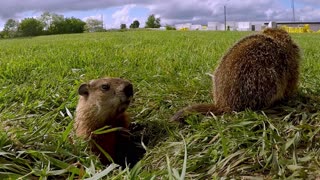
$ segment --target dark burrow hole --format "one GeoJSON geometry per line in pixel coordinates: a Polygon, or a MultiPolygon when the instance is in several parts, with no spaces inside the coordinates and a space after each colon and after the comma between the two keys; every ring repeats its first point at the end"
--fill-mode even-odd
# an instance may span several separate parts
{"type": "Polygon", "coordinates": [[[143,143],[146,147],[151,148],[158,144],[158,143],[162,141],[168,136],[168,131],[164,128],[159,128],[159,124],[155,123],[156,124],[150,123],[138,123],[134,122],[132,123],[131,123],[129,128],[130,134],[130,141],[128,142],[123,143],[119,143],[116,148],[117,149],[116,154],[116,158],[115,156],[114,162],[125,168],[127,165],[131,168],[144,157],[146,151],[143,147],[141,143],[143,142],[143,143]]]}

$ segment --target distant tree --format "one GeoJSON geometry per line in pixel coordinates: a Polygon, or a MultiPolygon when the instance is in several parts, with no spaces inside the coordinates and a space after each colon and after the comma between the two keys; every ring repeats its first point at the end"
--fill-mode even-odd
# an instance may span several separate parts
{"type": "Polygon", "coordinates": [[[134,20],[132,24],[131,23],[130,28],[139,28],[140,23],[139,22],[138,20],[134,20]]]}
{"type": "Polygon", "coordinates": [[[47,12],[43,12],[40,17],[39,19],[43,24],[44,26],[44,30],[48,30],[51,25],[53,21],[63,21],[64,19],[63,15],[60,15],[55,13],[51,13],[46,11],[47,12]]]}
{"type": "Polygon", "coordinates": [[[64,30],[65,22],[64,18],[63,20],[53,21],[52,22],[48,29],[48,33],[51,34],[61,34],[65,33],[64,30]]]}
{"type": "Polygon", "coordinates": [[[146,26],[144,27],[149,28],[158,28],[162,25],[160,25],[160,20],[161,22],[160,18],[155,18],[155,15],[153,14],[149,16],[146,22],[146,26]]]}
{"type": "Polygon", "coordinates": [[[18,34],[18,32],[19,22],[13,19],[8,19],[4,26],[4,28],[2,34],[3,38],[12,38],[17,36],[18,34]]]}
{"type": "Polygon", "coordinates": [[[86,23],[81,20],[77,18],[71,17],[73,18],[66,18],[62,20],[58,19],[53,21],[51,25],[48,30],[50,34],[58,34],[75,33],[83,33],[85,29],[85,25],[86,23]]]}
{"type": "Polygon", "coordinates": [[[24,36],[34,36],[41,35],[43,31],[44,26],[42,22],[36,19],[32,18],[26,18],[22,20],[19,26],[19,31],[21,31],[23,37],[24,36]]]}
{"type": "Polygon", "coordinates": [[[174,26],[166,25],[166,30],[176,30],[176,28],[174,26]]]}
{"type": "Polygon", "coordinates": [[[45,30],[46,30],[48,29],[50,25],[52,20],[51,17],[50,12],[43,12],[40,17],[39,19],[43,24],[45,30]]]}
{"type": "Polygon", "coordinates": [[[91,32],[100,32],[104,30],[103,27],[103,21],[91,18],[89,18],[86,20],[86,24],[85,27],[86,31],[91,32]]]}
{"type": "Polygon", "coordinates": [[[86,23],[81,20],[77,18],[71,17],[73,18],[66,18],[65,20],[68,27],[68,33],[83,33],[85,29],[85,25],[86,23]]]}
{"type": "Polygon", "coordinates": [[[126,29],[126,24],[121,24],[120,27],[120,29],[126,29]]]}

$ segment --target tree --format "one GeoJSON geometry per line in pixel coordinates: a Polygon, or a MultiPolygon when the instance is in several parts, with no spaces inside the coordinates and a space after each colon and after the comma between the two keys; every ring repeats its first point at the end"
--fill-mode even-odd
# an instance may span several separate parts
{"type": "Polygon", "coordinates": [[[165,26],[166,30],[175,30],[177,29],[173,26],[167,25],[165,26]]]}
{"type": "Polygon", "coordinates": [[[19,31],[21,31],[23,37],[24,36],[34,36],[41,35],[43,31],[44,26],[42,22],[36,19],[32,18],[26,18],[22,20],[19,26],[19,31]]]}
{"type": "Polygon", "coordinates": [[[0,39],[4,38],[4,32],[2,30],[0,33],[0,39]]]}
{"type": "Polygon", "coordinates": [[[2,35],[5,39],[6,37],[11,38],[16,37],[18,33],[18,30],[19,22],[13,19],[8,19],[4,26],[4,28],[2,34],[2,35]]]}
{"type": "Polygon", "coordinates": [[[81,20],[77,18],[71,17],[73,18],[67,18],[65,19],[68,29],[67,27],[68,31],[66,32],[71,33],[82,33],[84,32],[86,23],[81,20]]]}
{"type": "Polygon", "coordinates": [[[54,20],[48,30],[50,34],[58,34],[75,33],[83,33],[85,29],[85,25],[86,23],[81,20],[77,18],[71,17],[73,18],[66,18],[62,20],[54,20]]]}
{"type": "Polygon", "coordinates": [[[120,27],[120,29],[126,29],[126,24],[121,24],[120,27]]]}
{"type": "Polygon", "coordinates": [[[47,12],[43,12],[40,17],[39,19],[44,25],[44,30],[48,30],[51,25],[53,21],[60,21],[64,20],[64,19],[63,15],[60,15],[55,13],[51,13],[46,11],[47,12]]]}
{"type": "Polygon", "coordinates": [[[63,19],[64,20],[59,21],[61,20],[56,20],[52,21],[52,22],[48,29],[48,33],[51,34],[62,34],[67,32],[64,32],[65,20],[63,19]]]}
{"type": "Polygon", "coordinates": [[[158,28],[162,25],[160,25],[160,20],[161,22],[160,18],[155,18],[155,15],[153,14],[149,16],[146,22],[146,28],[158,28]]]}
{"type": "Polygon", "coordinates": [[[88,18],[86,21],[86,23],[85,27],[86,31],[91,32],[100,32],[104,30],[103,27],[103,21],[92,18],[88,18]]]}
{"type": "Polygon", "coordinates": [[[134,20],[132,24],[131,23],[130,28],[139,28],[140,23],[139,22],[138,20],[134,20]]]}

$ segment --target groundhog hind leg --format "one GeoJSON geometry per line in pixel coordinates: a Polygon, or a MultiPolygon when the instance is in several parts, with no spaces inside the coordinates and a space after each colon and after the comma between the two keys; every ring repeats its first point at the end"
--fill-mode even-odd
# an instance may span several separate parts
{"type": "Polygon", "coordinates": [[[234,111],[242,111],[246,109],[257,110],[271,106],[275,101],[277,101],[283,97],[284,91],[283,87],[279,84],[276,78],[275,73],[266,69],[261,69],[256,72],[252,72],[238,81],[238,85],[235,85],[235,88],[230,91],[233,96],[228,96],[228,103],[234,111]]]}
{"type": "Polygon", "coordinates": [[[214,104],[196,104],[184,108],[180,110],[172,116],[170,120],[182,123],[185,123],[185,119],[186,117],[195,113],[199,113],[205,115],[210,115],[210,113],[212,113],[216,115],[220,115],[224,113],[225,111],[224,109],[219,107],[214,104]]]}
{"type": "Polygon", "coordinates": [[[297,92],[298,86],[299,72],[297,71],[290,73],[290,76],[288,78],[287,84],[284,95],[285,98],[291,97],[293,95],[297,92]]]}

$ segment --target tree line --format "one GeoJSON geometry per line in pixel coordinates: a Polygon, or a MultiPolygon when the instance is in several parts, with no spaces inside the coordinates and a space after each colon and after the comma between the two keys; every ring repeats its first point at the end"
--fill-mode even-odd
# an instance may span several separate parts
{"type": "Polygon", "coordinates": [[[55,13],[45,12],[38,18],[25,18],[20,22],[16,20],[12,19],[8,19],[5,24],[0,36],[3,38],[24,37],[30,36],[47,35],[56,34],[77,33],[81,33],[85,31],[85,27],[86,23],[79,19],[73,17],[69,18],[65,18],[61,15],[55,13]]]}
{"type": "MultiPolygon", "coordinates": [[[[74,17],[68,18],[64,18],[64,16],[55,13],[45,12],[38,18],[25,18],[20,22],[14,19],[8,19],[5,24],[3,29],[0,33],[0,38],[5,38],[24,37],[44,35],[63,34],[77,33],[90,32],[96,32],[107,31],[103,27],[103,21],[91,18],[87,19],[85,22],[80,19],[74,17]]],[[[153,14],[148,17],[146,23],[145,28],[160,28],[160,18],[156,18],[153,14]]],[[[139,28],[140,24],[139,20],[134,20],[130,26],[130,30],[131,29],[139,28]]],[[[126,24],[121,24],[119,29],[127,29],[126,24]]]]}

